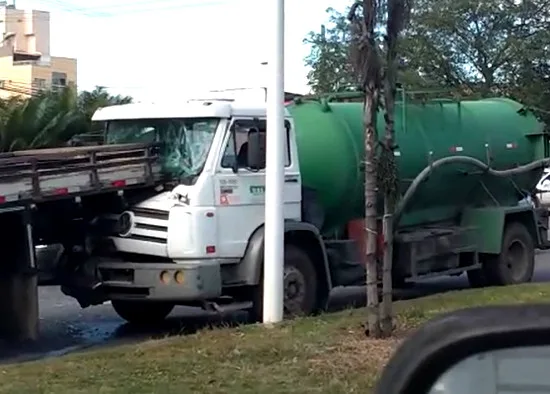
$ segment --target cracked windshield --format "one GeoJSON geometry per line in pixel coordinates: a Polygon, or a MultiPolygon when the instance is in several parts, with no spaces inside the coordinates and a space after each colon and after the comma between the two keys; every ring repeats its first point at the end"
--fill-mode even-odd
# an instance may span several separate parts
{"type": "Polygon", "coordinates": [[[0,0],[0,222],[2,261],[0,272],[0,394],[147,393],[376,393],[383,372],[414,334],[440,314],[483,305],[549,303],[550,291],[550,0],[0,0]]]}
{"type": "Polygon", "coordinates": [[[163,172],[175,178],[194,176],[199,175],[204,165],[220,119],[204,119],[182,118],[180,119],[151,119],[129,120],[118,120],[108,122],[106,133],[106,144],[143,143],[155,144],[159,147],[160,162],[163,172]]]}

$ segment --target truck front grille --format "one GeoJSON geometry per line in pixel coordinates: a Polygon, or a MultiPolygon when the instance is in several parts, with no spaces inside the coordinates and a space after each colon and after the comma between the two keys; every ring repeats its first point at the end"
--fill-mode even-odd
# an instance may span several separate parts
{"type": "Polygon", "coordinates": [[[139,216],[145,218],[161,220],[168,221],[169,216],[169,212],[160,210],[145,208],[139,208],[137,207],[132,210],[136,216],[139,216]]]}
{"type": "Polygon", "coordinates": [[[134,213],[134,227],[131,232],[131,233],[127,238],[143,241],[163,244],[167,244],[168,230],[168,224],[169,212],[165,211],[143,208],[135,208],[131,211],[134,213]]]}
{"type": "Polygon", "coordinates": [[[134,215],[134,221],[132,230],[127,236],[121,237],[119,233],[118,225],[119,215],[109,215],[105,216],[100,219],[102,223],[101,227],[102,229],[101,233],[107,236],[123,239],[129,239],[165,245],[167,244],[168,230],[168,224],[169,212],[145,208],[135,208],[131,210],[134,215]]]}

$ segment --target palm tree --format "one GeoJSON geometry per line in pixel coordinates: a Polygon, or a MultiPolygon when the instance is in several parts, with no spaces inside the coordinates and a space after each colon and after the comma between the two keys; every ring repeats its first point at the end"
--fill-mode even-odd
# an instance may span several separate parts
{"type": "Polygon", "coordinates": [[[100,86],[96,86],[95,90],[81,92],[78,97],[78,108],[89,118],[91,118],[93,114],[98,108],[103,107],[122,104],[128,104],[133,101],[132,97],[117,95],[110,95],[104,87],[100,86]]]}
{"type": "Polygon", "coordinates": [[[73,88],[68,87],[63,90],[43,92],[26,100],[18,99],[11,99],[1,105],[0,124],[0,151],[5,152],[24,149],[30,149],[60,146],[65,141],[73,135],[87,130],[86,120],[76,106],[76,93],[73,88]]]}
{"type": "Polygon", "coordinates": [[[6,152],[18,150],[54,147],[63,145],[74,136],[93,132],[91,125],[91,117],[98,108],[111,105],[128,103],[132,101],[132,97],[112,96],[102,87],[98,87],[90,92],[84,91],[78,95],[73,87],[67,87],[61,90],[41,92],[37,95],[27,99],[17,97],[4,100],[0,100],[0,152],[6,152]]]}
{"type": "Polygon", "coordinates": [[[101,143],[103,139],[103,128],[102,124],[92,124],[91,119],[95,111],[100,108],[114,105],[127,104],[132,103],[133,98],[129,96],[115,95],[110,95],[104,87],[100,86],[96,86],[95,90],[81,92],[78,97],[78,105],[79,109],[85,116],[88,121],[90,126],[88,131],[81,135],[76,135],[68,142],[72,145],[85,145],[101,143]]]}

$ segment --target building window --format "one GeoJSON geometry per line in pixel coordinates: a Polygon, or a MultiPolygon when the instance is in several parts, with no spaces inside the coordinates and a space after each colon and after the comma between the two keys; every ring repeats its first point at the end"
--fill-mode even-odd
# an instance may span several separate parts
{"type": "Polygon", "coordinates": [[[5,86],[5,82],[4,80],[0,80],[0,89],[3,89],[5,86]]]}
{"type": "Polygon", "coordinates": [[[66,87],[67,83],[67,77],[66,73],[56,72],[52,72],[52,88],[66,87]]]}
{"type": "Polygon", "coordinates": [[[46,86],[46,79],[38,78],[34,78],[34,82],[33,83],[34,87],[40,89],[44,89],[46,86]]]}

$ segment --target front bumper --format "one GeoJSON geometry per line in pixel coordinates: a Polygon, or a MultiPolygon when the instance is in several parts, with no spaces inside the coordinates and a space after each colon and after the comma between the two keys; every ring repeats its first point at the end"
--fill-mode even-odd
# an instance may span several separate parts
{"type": "Polygon", "coordinates": [[[191,260],[184,263],[139,263],[124,261],[117,262],[109,261],[99,261],[96,266],[101,292],[109,299],[114,299],[186,302],[199,301],[217,298],[222,294],[222,284],[220,264],[218,260],[191,260]],[[177,282],[175,276],[178,270],[184,281],[177,282]],[[163,272],[169,273],[163,276],[168,277],[168,281],[160,280],[163,272]]]}

